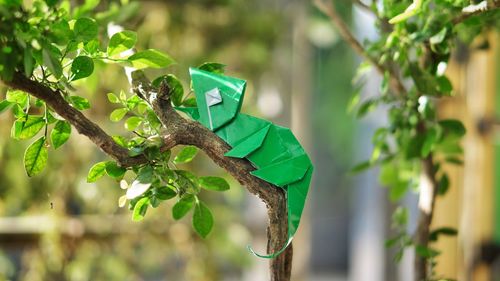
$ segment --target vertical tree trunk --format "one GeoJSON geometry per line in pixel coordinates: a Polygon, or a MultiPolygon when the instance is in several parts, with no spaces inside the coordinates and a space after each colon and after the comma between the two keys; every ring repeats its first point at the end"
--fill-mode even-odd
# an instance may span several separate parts
{"type": "MultiPolygon", "coordinates": [[[[414,239],[415,247],[419,246],[428,247],[429,242],[430,226],[432,221],[437,190],[438,183],[437,183],[435,175],[435,170],[432,155],[430,155],[422,161],[422,171],[420,179],[420,192],[418,205],[419,207],[419,216],[417,228],[414,239]]],[[[428,259],[419,255],[417,250],[415,250],[415,281],[421,281],[426,280],[429,275],[429,268],[428,259]]]]}
{"type": "MultiPolygon", "coordinates": [[[[281,249],[287,241],[288,228],[287,219],[287,215],[286,198],[283,191],[280,193],[284,196],[280,196],[277,203],[272,206],[268,206],[269,224],[267,234],[268,232],[268,243],[267,247],[269,253],[275,252],[281,249]]],[[[270,281],[289,281],[291,277],[292,262],[293,256],[293,248],[291,244],[283,253],[275,258],[270,260],[269,264],[270,270],[270,281]]]]}

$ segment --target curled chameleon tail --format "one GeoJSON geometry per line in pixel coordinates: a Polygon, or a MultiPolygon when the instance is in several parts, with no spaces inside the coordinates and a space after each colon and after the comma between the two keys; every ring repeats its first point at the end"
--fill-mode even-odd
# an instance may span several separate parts
{"type": "Polygon", "coordinates": [[[287,128],[275,125],[269,121],[239,113],[243,99],[247,81],[231,77],[220,75],[194,68],[190,68],[190,73],[197,102],[197,108],[176,108],[186,113],[206,127],[214,132],[233,148],[224,156],[248,159],[257,169],[250,173],[255,176],[284,189],[287,197],[288,217],[288,240],[279,251],[266,255],[257,254],[252,248],[248,247],[254,255],[264,258],[274,258],[283,252],[290,244],[297,230],[305,203],[313,171],[312,163],[304,150],[291,131],[287,128]]]}

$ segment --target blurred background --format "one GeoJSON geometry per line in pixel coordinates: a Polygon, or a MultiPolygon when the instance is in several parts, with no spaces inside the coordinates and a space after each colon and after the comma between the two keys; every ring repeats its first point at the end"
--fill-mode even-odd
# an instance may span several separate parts
{"type": "MultiPolygon", "coordinates": [[[[227,64],[226,74],[246,79],[249,83],[242,111],[291,128],[312,157],[315,167],[315,174],[302,224],[294,243],[293,280],[381,280],[411,280],[412,252],[408,251],[400,263],[394,262],[394,251],[384,248],[384,241],[391,237],[390,216],[396,205],[387,200],[386,190],[378,185],[378,173],[376,169],[354,176],[348,172],[356,164],[370,157],[372,132],[386,121],[384,109],[372,112],[364,120],[356,120],[346,110],[353,91],[351,81],[360,60],[341,39],[328,20],[313,8],[308,1],[275,0],[123,1],[80,1],[102,21],[114,23],[139,33],[138,48],[157,48],[170,54],[178,63],[166,71],[176,74],[188,86],[188,67],[211,61],[227,64]]],[[[92,184],[86,183],[87,172],[94,163],[108,159],[90,141],[74,133],[68,144],[49,156],[49,165],[40,177],[27,178],[21,158],[29,143],[8,138],[13,118],[8,112],[0,116],[0,280],[75,280],[268,280],[267,260],[256,259],[246,251],[246,245],[251,244],[261,252],[265,250],[267,217],[264,205],[229,177],[231,191],[204,194],[215,216],[215,228],[205,241],[192,232],[190,218],[176,222],[172,219],[169,202],[151,210],[142,222],[132,222],[130,210],[118,208],[118,199],[123,193],[117,182],[106,178],[92,184]]],[[[500,147],[495,134],[500,105],[495,98],[500,88],[495,82],[499,80],[498,35],[486,34],[489,48],[459,49],[448,72],[456,90],[455,97],[444,100],[440,106],[440,116],[462,119],[469,131],[465,140],[464,167],[450,167],[452,186],[447,196],[438,201],[434,225],[459,228],[459,237],[444,237],[436,247],[444,253],[438,258],[437,275],[462,280],[494,280],[500,233],[500,168],[500,147]]],[[[84,114],[100,124],[112,135],[123,133],[123,124],[110,122],[107,116],[114,108],[106,99],[107,92],[129,91],[125,74],[119,66],[96,65],[96,73],[77,84],[79,94],[90,99],[92,108],[84,114]]],[[[359,38],[373,38],[376,34],[370,16],[354,8],[348,0],[338,2],[338,8],[359,38]]],[[[188,168],[198,175],[225,175],[223,171],[201,154],[188,168]]],[[[415,229],[417,195],[406,196],[404,203],[411,209],[409,229],[415,229]]],[[[362,91],[364,97],[377,94],[380,78],[374,73],[362,91]]],[[[151,78],[160,75],[163,71],[150,71],[151,78]]],[[[1,89],[2,99],[6,89],[1,89]]]]}

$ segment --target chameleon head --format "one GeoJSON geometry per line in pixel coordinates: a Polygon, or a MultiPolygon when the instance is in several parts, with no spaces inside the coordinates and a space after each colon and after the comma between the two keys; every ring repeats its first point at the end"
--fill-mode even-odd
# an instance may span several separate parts
{"type": "Polygon", "coordinates": [[[246,81],[239,79],[217,74],[194,68],[190,68],[190,73],[192,84],[196,97],[199,116],[198,121],[210,130],[214,131],[233,120],[240,110],[243,99],[246,86],[246,81]]]}

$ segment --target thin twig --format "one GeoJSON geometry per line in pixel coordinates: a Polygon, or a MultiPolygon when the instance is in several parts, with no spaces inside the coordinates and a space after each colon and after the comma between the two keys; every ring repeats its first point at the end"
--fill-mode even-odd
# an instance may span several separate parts
{"type": "Polygon", "coordinates": [[[371,56],[361,44],[354,36],[347,25],[342,19],[331,2],[327,3],[322,0],[313,0],[314,5],[322,12],[329,17],[331,21],[337,28],[340,34],[345,41],[362,57],[372,64],[382,76],[387,72],[388,72],[390,76],[390,86],[393,91],[397,94],[402,96],[406,94],[406,90],[402,82],[399,77],[394,71],[387,67],[379,63],[375,58],[371,56]]]}
{"type": "Polygon", "coordinates": [[[493,11],[499,9],[500,9],[500,1],[493,1],[488,5],[486,9],[479,9],[476,11],[469,13],[464,13],[457,17],[452,20],[452,22],[455,26],[456,25],[466,20],[471,17],[476,16],[483,14],[487,12],[493,11]]]}

